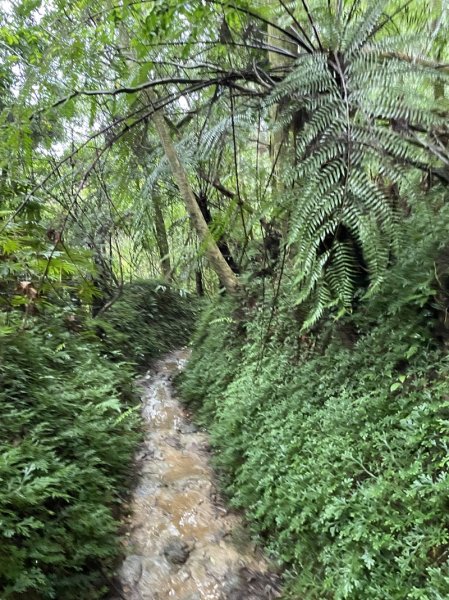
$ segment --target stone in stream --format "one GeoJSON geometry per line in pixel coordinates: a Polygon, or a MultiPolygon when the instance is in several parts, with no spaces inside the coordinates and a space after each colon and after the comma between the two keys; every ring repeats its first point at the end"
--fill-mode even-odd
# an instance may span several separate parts
{"type": "Polygon", "coordinates": [[[185,563],[189,557],[190,551],[189,546],[179,538],[175,537],[171,537],[165,546],[163,552],[168,561],[174,564],[180,565],[185,563]]]}
{"type": "Polygon", "coordinates": [[[244,581],[240,574],[231,572],[227,577],[223,587],[223,590],[226,600],[241,600],[242,598],[241,591],[244,584],[244,581]]]}
{"type": "Polygon", "coordinates": [[[181,423],[178,428],[178,431],[182,434],[186,435],[187,434],[192,434],[196,433],[200,430],[199,429],[194,423],[188,421],[181,423]]]}
{"type": "Polygon", "coordinates": [[[261,572],[245,567],[240,570],[238,574],[231,583],[230,587],[226,591],[226,600],[273,600],[281,596],[280,587],[280,577],[276,574],[272,572],[261,572]]]}
{"type": "Polygon", "coordinates": [[[126,584],[133,585],[137,584],[140,580],[142,575],[142,564],[141,557],[136,555],[131,555],[125,558],[122,568],[122,581],[126,584]]]}

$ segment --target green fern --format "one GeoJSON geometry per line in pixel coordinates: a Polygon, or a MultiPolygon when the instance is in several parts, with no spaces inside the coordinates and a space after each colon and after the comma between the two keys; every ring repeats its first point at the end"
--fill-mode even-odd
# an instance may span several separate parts
{"type": "Polygon", "coordinates": [[[313,325],[328,307],[335,306],[350,310],[361,269],[369,278],[369,293],[379,288],[392,256],[396,255],[400,242],[403,217],[398,196],[406,184],[408,170],[435,162],[427,145],[428,134],[445,128],[444,121],[437,113],[431,84],[447,76],[418,54],[410,55],[410,39],[404,38],[402,47],[396,37],[390,39],[383,30],[386,24],[385,9],[389,2],[375,0],[355,19],[352,11],[345,11],[343,22],[337,16],[332,27],[328,26],[329,39],[321,39],[322,49],[300,55],[291,73],[275,86],[267,104],[279,104],[283,112],[276,127],[285,128],[291,124],[295,115],[300,115],[303,124],[296,137],[295,166],[286,170],[285,185],[293,191],[285,194],[285,208],[289,215],[288,244],[295,259],[297,302],[309,302],[312,308],[304,326],[313,325]]]}

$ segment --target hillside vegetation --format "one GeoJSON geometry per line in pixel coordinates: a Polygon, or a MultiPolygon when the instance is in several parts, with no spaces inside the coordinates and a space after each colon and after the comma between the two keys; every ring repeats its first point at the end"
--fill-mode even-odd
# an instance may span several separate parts
{"type": "MultiPolygon", "coordinates": [[[[270,322],[259,306],[241,310],[232,302],[217,302],[203,315],[194,340],[193,355],[180,387],[185,398],[196,410],[197,418],[211,431],[216,461],[233,506],[244,509],[254,531],[288,570],[290,597],[305,599],[446,599],[449,588],[448,446],[449,420],[447,333],[444,313],[440,313],[436,296],[448,293],[435,278],[435,258],[441,254],[440,241],[449,224],[449,213],[445,205],[418,211],[407,225],[407,238],[385,282],[383,294],[359,303],[353,315],[336,322],[328,321],[318,329],[303,335],[296,312],[283,299],[270,322]]],[[[448,262],[439,277],[447,282],[448,262]]]]}
{"type": "Polygon", "coordinates": [[[86,319],[80,311],[50,312],[25,328],[0,334],[0,404],[2,409],[0,444],[0,584],[1,598],[25,598],[91,599],[103,597],[110,587],[117,560],[121,555],[119,536],[121,506],[133,484],[132,457],[140,438],[139,423],[139,408],[133,382],[138,366],[149,366],[150,360],[187,341],[194,315],[191,305],[174,290],[151,283],[127,285],[121,298],[102,321],[86,319]]]}
{"type": "Polygon", "coordinates": [[[196,321],[191,360],[179,387],[196,418],[210,431],[223,487],[234,506],[244,510],[254,532],[286,571],[285,597],[297,600],[447,600],[449,596],[448,412],[447,387],[449,328],[449,1],[445,0],[18,0],[0,2],[0,598],[18,600],[107,598],[120,552],[119,522],[131,487],[132,457],[139,440],[141,422],[132,381],[167,349],[185,345],[196,321]]]}

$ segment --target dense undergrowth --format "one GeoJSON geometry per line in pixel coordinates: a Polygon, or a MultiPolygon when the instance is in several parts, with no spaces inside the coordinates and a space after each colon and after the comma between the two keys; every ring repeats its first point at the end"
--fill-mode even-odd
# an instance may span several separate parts
{"type": "Polygon", "coordinates": [[[174,346],[186,342],[193,317],[191,302],[181,297],[177,291],[144,282],[126,286],[121,298],[101,320],[89,320],[83,314],[65,311],[42,314],[24,328],[4,327],[0,342],[0,598],[55,599],[61,600],[101,598],[107,592],[120,549],[118,534],[121,503],[130,485],[132,454],[139,439],[138,414],[132,381],[136,368],[174,346]]]}
{"type": "Polygon", "coordinates": [[[334,323],[331,318],[315,333],[301,333],[297,315],[288,306],[287,290],[281,295],[275,315],[252,302],[243,310],[227,300],[214,305],[204,314],[196,334],[192,358],[180,385],[186,400],[197,409],[198,419],[210,428],[225,487],[235,507],[244,508],[254,529],[289,571],[286,596],[303,600],[345,599],[358,600],[443,600],[449,596],[449,475],[449,397],[448,392],[449,360],[445,346],[445,272],[449,274],[449,264],[442,264],[442,245],[449,220],[448,208],[434,210],[419,209],[407,225],[407,241],[389,273],[381,293],[360,302],[354,313],[334,323]]]}

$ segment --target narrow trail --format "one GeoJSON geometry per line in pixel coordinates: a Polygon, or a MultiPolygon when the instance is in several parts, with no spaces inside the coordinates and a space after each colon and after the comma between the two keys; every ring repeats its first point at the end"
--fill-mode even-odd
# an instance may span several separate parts
{"type": "Polygon", "coordinates": [[[197,430],[189,420],[183,407],[174,394],[171,384],[172,377],[183,368],[188,356],[188,351],[176,351],[157,363],[154,369],[141,380],[145,439],[137,459],[140,477],[131,502],[125,552],[127,556],[120,570],[121,597],[127,600],[244,600],[271,599],[279,597],[277,577],[270,572],[268,564],[252,544],[241,542],[236,545],[233,541],[242,529],[241,518],[227,510],[219,498],[214,481],[214,474],[209,464],[209,448],[207,435],[197,430]]]}

